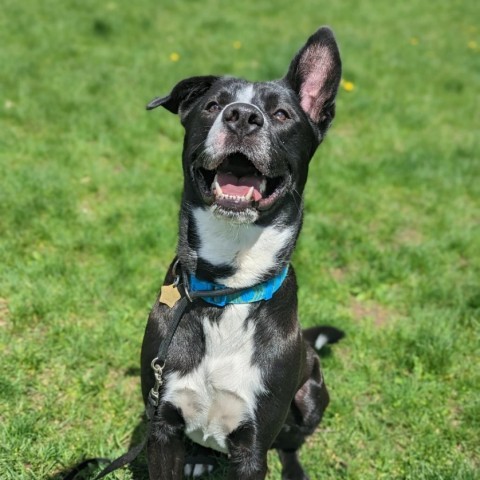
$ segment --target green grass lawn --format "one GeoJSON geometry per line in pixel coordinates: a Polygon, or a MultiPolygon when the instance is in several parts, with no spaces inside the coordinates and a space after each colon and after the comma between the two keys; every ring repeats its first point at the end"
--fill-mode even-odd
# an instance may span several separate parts
{"type": "MultiPolygon", "coordinates": [[[[327,322],[345,330],[349,336],[322,360],[332,400],[321,427],[302,450],[303,461],[313,479],[480,479],[480,227],[480,35],[478,2],[472,0],[383,2],[379,0],[221,2],[217,0],[183,1],[3,0],[0,19],[0,479],[59,479],[61,471],[85,456],[119,456],[137,436],[142,412],[138,370],[140,346],[147,314],[175,250],[178,207],[182,183],[180,157],[183,132],[177,118],[165,111],[144,112],[149,99],[168,92],[177,80],[196,74],[223,73],[259,80],[282,77],[294,53],[320,24],[330,24],[337,34],[345,67],[334,125],[312,163],[306,194],[306,221],[294,259],[299,279],[300,313],[304,326],[327,322]]],[[[271,454],[269,479],[279,479],[279,461],[271,454]]],[[[129,469],[111,477],[134,479],[129,469]]]]}

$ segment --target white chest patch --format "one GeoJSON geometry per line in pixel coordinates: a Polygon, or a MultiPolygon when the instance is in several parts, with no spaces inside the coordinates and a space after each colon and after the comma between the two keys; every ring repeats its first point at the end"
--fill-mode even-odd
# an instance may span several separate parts
{"type": "Polygon", "coordinates": [[[184,376],[174,373],[167,377],[165,393],[163,399],[170,402],[181,410],[186,425],[185,432],[196,443],[228,454],[226,438],[242,421],[253,418],[257,396],[264,391],[260,369],[252,364],[254,326],[253,322],[245,323],[250,309],[250,304],[233,304],[226,306],[218,322],[212,322],[207,318],[202,319],[205,336],[205,356],[195,370],[184,376]]]}
{"type": "Polygon", "coordinates": [[[274,226],[263,227],[247,224],[236,225],[225,219],[216,217],[209,209],[196,208],[193,212],[200,240],[199,256],[213,265],[229,264],[237,268],[236,274],[226,278],[216,280],[229,287],[236,288],[246,287],[256,284],[263,274],[276,266],[277,254],[291,241],[294,231],[292,227],[282,227],[274,226]]]}

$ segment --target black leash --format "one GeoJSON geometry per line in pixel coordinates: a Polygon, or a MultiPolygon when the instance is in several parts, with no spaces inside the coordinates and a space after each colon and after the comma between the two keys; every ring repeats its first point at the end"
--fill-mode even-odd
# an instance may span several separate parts
{"type": "Polygon", "coordinates": [[[77,474],[85,470],[92,464],[111,463],[111,460],[106,458],[97,457],[93,458],[87,459],[76,465],[62,480],[74,480],[77,474]]]}
{"type": "MultiPolygon", "coordinates": [[[[166,334],[160,345],[156,356],[151,363],[155,378],[155,383],[149,393],[148,402],[146,406],[147,428],[143,441],[119,457],[114,460],[97,475],[93,480],[100,480],[110,473],[133,462],[144,449],[151,432],[153,419],[160,400],[159,390],[163,382],[163,376],[168,350],[181,320],[189,304],[203,297],[211,297],[226,296],[241,293],[252,287],[247,287],[239,289],[229,288],[218,290],[207,290],[190,292],[187,273],[183,271],[181,272],[182,282],[180,282],[180,275],[176,271],[180,266],[178,259],[174,263],[172,271],[176,281],[167,288],[177,290],[181,289],[183,293],[178,292],[178,298],[172,307],[172,319],[166,334]]],[[[104,463],[110,460],[102,458],[94,458],[85,460],[76,466],[63,480],[74,480],[77,474],[84,470],[92,463],[104,463]]],[[[206,457],[202,457],[198,463],[207,464],[212,464],[212,461],[208,462],[206,457]]],[[[191,463],[198,457],[192,457],[191,463]]],[[[159,298],[162,303],[162,297],[159,298]]]]}

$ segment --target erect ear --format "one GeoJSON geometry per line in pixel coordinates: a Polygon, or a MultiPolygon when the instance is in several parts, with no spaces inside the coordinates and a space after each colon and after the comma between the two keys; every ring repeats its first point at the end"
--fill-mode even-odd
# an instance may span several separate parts
{"type": "Polygon", "coordinates": [[[323,27],[310,37],[305,45],[297,54],[291,62],[288,73],[284,79],[299,96],[301,107],[319,127],[322,132],[327,129],[335,113],[335,98],[341,77],[341,63],[339,51],[332,31],[327,27],[323,27]]]}
{"type": "Polygon", "coordinates": [[[157,97],[150,102],[146,107],[147,111],[157,107],[162,106],[171,112],[176,114],[178,113],[185,114],[193,102],[207,91],[219,77],[214,76],[199,76],[187,78],[181,81],[175,86],[169,95],[162,97],[157,97]]]}

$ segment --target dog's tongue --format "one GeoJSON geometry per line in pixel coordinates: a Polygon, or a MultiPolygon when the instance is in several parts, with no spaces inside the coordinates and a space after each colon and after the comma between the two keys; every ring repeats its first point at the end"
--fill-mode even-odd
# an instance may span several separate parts
{"type": "Polygon", "coordinates": [[[253,191],[252,200],[258,201],[262,198],[261,189],[261,185],[263,181],[261,177],[254,175],[249,175],[238,177],[231,173],[224,173],[218,172],[216,179],[224,195],[237,196],[241,197],[246,196],[253,186],[253,191]]]}

